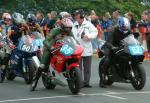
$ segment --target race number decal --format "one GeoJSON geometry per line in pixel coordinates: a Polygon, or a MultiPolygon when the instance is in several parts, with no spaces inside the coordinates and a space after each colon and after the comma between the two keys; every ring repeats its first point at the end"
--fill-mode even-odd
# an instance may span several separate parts
{"type": "Polygon", "coordinates": [[[30,52],[29,51],[31,50],[31,46],[27,45],[23,45],[22,47],[22,51],[30,52]]]}
{"type": "Polygon", "coordinates": [[[133,55],[143,55],[143,50],[141,46],[137,45],[132,45],[134,46],[129,46],[129,50],[132,56],[133,55]]]}
{"type": "Polygon", "coordinates": [[[66,44],[62,46],[60,50],[61,53],[66,56],[69,56],[73,54],[74,50],[72,47],[67,44],[66,44]]]}

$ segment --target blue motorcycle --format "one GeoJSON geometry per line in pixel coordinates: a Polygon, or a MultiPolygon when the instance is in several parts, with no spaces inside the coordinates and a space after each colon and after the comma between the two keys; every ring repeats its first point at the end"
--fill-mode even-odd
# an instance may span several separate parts
{"type": "Polygon", "coordinates": [[[16,76],[24,78],[24,79],[26,83],[26,84],[30,84],[31,83],[34,76],[35,72],[37,68],[37,63],[38,57],[37,57],[40,50],[41,47],[42,49],[43,44],[43,40],[41,39],[36,39],[35,36],[31,35],[32,36],[26,35],[20,38],[19,43],[16,49],[13,50],[10,58],[8,67],[6,72],[6,76],[8,80],[14,80],[16,76]]]}
{"type": "MultiPolygon", "coordinates": [[[[110,62],[109,68],[104,68],[104,65],[106,59],[107,59],[104,55],[100,62],[99,66],[99,70],[100,82],[101,83],[103,82],[105,86],[109,86],[113,84],[115,82],[131,83],[133,87],[137,90],[141,90],[145,85],[146,79],[146,75],[144,67],[143,68],[142,64],[144,57],[144,52],[143,48],[140,44],[134,37],[132,34],[124,38],[121,42],[122,46],[121,47],[112,49],[111,53],[109,58],[110,62]]],[[[100,43],[103,44],[104,44],[103,46],[101,45],[100,46],[101,53],[105,52],[104,51],[105,44],[105,43],[100,43]]],[[[101,84],[99,85],[102,87],[101,84]]]]}

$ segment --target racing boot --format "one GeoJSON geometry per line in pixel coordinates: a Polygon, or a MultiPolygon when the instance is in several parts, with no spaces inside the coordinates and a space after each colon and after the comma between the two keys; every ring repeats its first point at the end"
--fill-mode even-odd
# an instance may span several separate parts
{"type": "Polygon", "coordinates": [[[7,66],[3,65],[2,65],[0,69],[0,83],[4,83],[3,82],[5,78],[6,71],[5,67],[7,66]]]}

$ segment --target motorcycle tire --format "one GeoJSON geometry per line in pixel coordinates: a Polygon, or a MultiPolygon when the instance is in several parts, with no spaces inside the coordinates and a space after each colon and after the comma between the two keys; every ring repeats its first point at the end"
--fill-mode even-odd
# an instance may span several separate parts
{"type": "Polygon", "coordinates": [[[28,70],[26,71],[28,72],[24,73],[24,79],[26,84],[31,84],[33,80],[34,74],[35,76],[36,67],[35,67],[33,62],[31,61],[30,60],[26,69],[28,70]]]}
{"type": "Polygon", "coordinates": [[[142,64],[136,64],[132,66],[135,77],[131,77],[131,80],[132,86],[135,88],[133,89],[140,90],[145,86],[146,78],[146,73],[144,67],[143,68],[142,64]]]}
{"type": "Polygon", "coordinates": [[[80,80],[82,80],[81,76],[81,72],[79,68],[77,67],[75,68],[73,68],[70,72],[70,78],[68,80],[68,84],[69,88],[73,94],[78,94],[80,91],[82,85],[82,81],[80,80]]]}
{"type": "MultiPolygon", "coordinates": [[[[105,85],[110,86],[115,82],[111,80],[107,75],[107,74],[109,73],[105,74],[103,74],[105,73],[101,71],[105,71],[100,69],[102,69],[102,65],[103,65],[105,59],[104,58],[100,61],[99,66],[99,72],[98,70],[99,73],[99,77],[102,77],[100,75],[105,75],[104,79],[105,78],[106,78],[106,75],[107,77],[107,81],[106,79],[102,81],[102,83],[103,81],[105,85]]],[[[101,78],[100,81],[102,80],[101,78]]],[[[100,83],[99,82],[99,84],[100,84],[100,83]]]]}
{"type": "Polygon", "coordinates": [[[7,80],[11,80],[10,81],[14,80],[16,76],[14,72],[15,71],[13,71],[9,68],[10,69],[6,69],[6,76],[7,80]]]}
{"type": "Polygon", "coordinates": [[[47,75],[42,75],[42,80],[43,84],[46,89],[54,89],[56,86],[56,84],[52,83],[52,79],[47,75]]]}
{"type": "Polygon", "coordinates": [[[5,72],[4,74],[5,71],[1,69],[0,70],[0,83],[3,83],[5,79],[5,72]]]}

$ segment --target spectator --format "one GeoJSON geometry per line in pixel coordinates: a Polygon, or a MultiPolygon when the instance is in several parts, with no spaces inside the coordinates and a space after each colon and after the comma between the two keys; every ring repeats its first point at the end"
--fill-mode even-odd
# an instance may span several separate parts
{"type": "Polygon", "coordinates": [[[92,60],[93,50],[91,40],[95,38],[96,38],[97,34],[98,34],[97,30],[92,23],[86,20],[85,18],[84,11],[82,10],[76,10],[74,13],[74,17],[76,21],[74,24],[73,28],[72,29],[73,34],[75,38],[80,44],[83,48],[84,49],[81,60],[80,67],[80,68],[82,72],[82,67],[84,70],[84,76],[83,87],[91,88],[92,86],[90,84],[91,70],[91,66],[92,60]],[[83,63],[83,67],[82,66],[83,63]]]}
{"type": "Polygon", "coordinates": [[[51,18],[51,13],[49,13],[47,14],[48,20],[49,21],[50,21],[52,17],[51,18]]]}
{"type": "Polygon", "coordinates": [[[109,13],[110,12],[106,12],[102,19],[101,26],[102,30],[104,34],[105,39],[107,42],[109,34],[109,29],[112,24],[111,17],[109,13]]]}
{"type": "Polygon", "coordinates": [[[139,32],[137,30],[137,23],[135,19],[134,18],[134,14],[131,12],[129,12],[124,15],[130,22],[131,28],[131,29],[136,39],[137,37],[137,40],[139,36],[139,32]]]}
{"type": "Polygon", "coordinates": [[[51,19],[47,25],[50,30],[55,27],[55,24],[58,18],[57,16],[57,12],[55,11],[51,11],[51,19]]]}
{"type": "Polygon", "coordinates": [[[147,41],[147,46],[149,54],[150,54],[150,34],[148,30],[149,30],[150,26],[150,17],[149,19],[150,14],[149,11],[145,11],[142,13],[142,17],[141,15],[143,24],[147,29],[146,37],[147,41]]]}
{"type": "Polygon", "coordinates": [[[91,10],[91,13],[89,17],[87,17],[88,21],[92,21],[93,16],[95,18],[93,19],[98,19],[98,16],[97,16],[95,11],[93,10],[91,10]]]}
{"type": "Polygon", "coordinates": [[[100,41],[101,37],[101,32],[102,32],[99,21],[97,16],[93,15],[91,15],[91,23],[96,27],[98,31],[98,35],[97,38],[93,39],[92,42],[93,47],[94,51],[94,53],[97,53],[98,47],[98,41],[100,41]]]}
{"type": "Polygon", "coordinates": [[[144,11],[141,16],[141,20],[142,18],[141,22],[144,23],[148,23],[148,11],[144,11]]]}
{"type": "Polygon", "coordinates": [[[41,11],[37,11],[37,13],[36,14],[38,23],[42,29],[44,33],[45,38],[46,37],[46,33],[47,25],[47,21],[45,17],[44,16],[43,12],[41,11]]]}
{"type": "Polygon", "coordinates": [[[150,9],[148,12],[148,26],[147,24],[148,29],[148,33],[150,33],[150,9]]]}
{"type": "Polygon", "coordinates": [[[137,24],[135,19],[134,18],[134,14],[131,12],[129,12],[124,15],[127,19],[128,17],[129,22],[130,20],[131,29],[135,28],[137,24]]]}
{"type": "Polygon", "coordinates": [[[120,10],[115,10],[112,14],[112,24],[110,28],[109,29],[110,32],[113,32],[114,28],[116,28],[118,25],[118,21],[121,16],[120,15],[120,10]]]}

